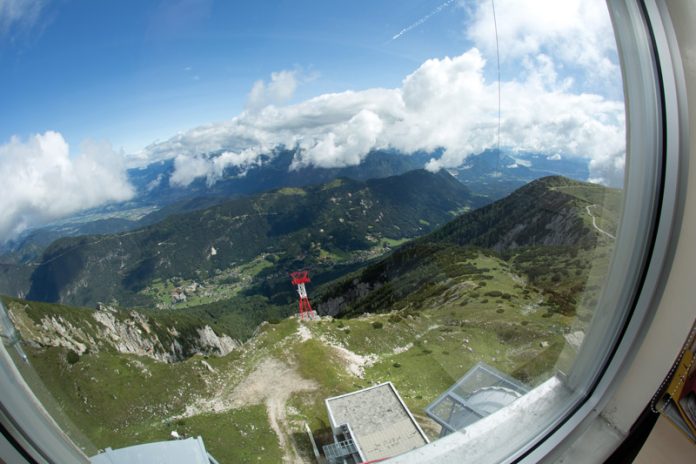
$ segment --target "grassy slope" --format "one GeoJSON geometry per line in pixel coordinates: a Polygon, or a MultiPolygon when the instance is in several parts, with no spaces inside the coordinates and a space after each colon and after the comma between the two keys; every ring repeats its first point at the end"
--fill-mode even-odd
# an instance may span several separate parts
{"type": "Polygon", "coordinates": [[[93,306],[98,300],[110,302],[115,299],[129,306],[150,304],[159,301],[157,282],[164,283],[167,279],[202,280],[212,278],[226,272],[246,274],[239,267],[263,255],[282,251],[279,266],[287,270],[323,262],[328,258],[370,250],[383,238],[401,239],[415,237],[450,219],[450,211],[475,203],[468,189],[446,173],[432,174],[421,169],[396,176],[363,182],[345,180],[330,187],[320,186],[280,190],[232,200],[203,210],[173,215],[153,225],[120,234],[86,236],[60,239],[47,248],[40,264],[32,275],[29,299],[93,306]]]}
{"type": "MultiPolygon", "coordinates": [[[[319,439],[325,439],[328,422],[323,399],[390,379],[431,436],[438,432],[424,417],[423,408],[479,361],[484,361],[532,386],[559,369],[566,370],[573,357],[573,349],[565,345],[563,336],[588,322],[610,255],[612,240],[600,236],[595,247],[522,247],[500,255],[484,250],[453,245],[415,249],[418,266],[408,266],[410,260],[393,253],[386,274],[395,279],[352,306],[343,319],[326,319],[305,323],[312,337],[304,341],[298,334],[299,323],[293,318],[265,325],[240,350],[222,358],[206,359],[216,371],[210,372],[197,357],[171,366],[136,357],[104,353],[86,355],[71,365],[64,350],[54,348],[42,350],[29,348],[32,363],[56,399],[57,406],[101,449],[167,438],[171,429],[190,435],[202,435],[210,452],[221,462],[280,462],[281,451],[261,403],[215,413],[203,410],[190,417],[180,418],[187,406],[228,394],[265,359],[276,358],[294,367],[303,378],[315,381],[318,390],[293,394],[286,408],[290,421],[285,425],[295,447],[310,462],[310,447],[301,425],[306,420],[319,439]],[[348,369],[346,359],[334,346],[342,347],[357,356],[373,357],[360,378],[348,369]],[[574,311],[567,311],[566,304],[574,304],[574,311]]],[[[616,192],[599,197],[591,188],[556,185],[572,192],[572,204],[581,209],[588,204],[602,205],[593,212],[610,225],[620,201],[616,192]]],[[[228,317],[225,306],[199,308],[212,319],[228,317]]],[[[325,296],[339,284],[335,282],[309,291],[325,296]]],[[[385,270],[372,266],[356,275],[385,270]]],[[[52,305],[44,305],[41,311],[50,312],[52,305]]]]}
{"type": "Polygon", "coordinates": [[[391,379],[417,417],[424,418],[423,408],[478,361],[482,360],[524,381],[535,383],[553,370],[570,318],[554,313],[548,318],[542,304],[534,309],[526,308],[541,298],[541,294],[532,290],[525,294],[524,280],[504,260],[477,252],[467,264],[494,276],[483,288],[465,275],[447,282],[450,292],[431,292],[427,287],[412,295],[413,305],[418,301],[421,309],[394,311],[342,320],[323,320],[306,323],[313,337],[303,342],[297,335],[298,323],[295,319],[285,319],[276,324],[267,324],[239,351],[222,358],[206,359],[216,370],[210,373],[197,356],[179,364],[162,364],[143,358],[102,352],[83,356],[73,364],[67,361],[67,353],[60,349],[30,350],[31,361],[64,413],[84,431],[97,448],[114,447],[168,438],[171,429],[189,435],[202,435],[209,450],[221,462],[250,462],[261,456],[261,462],[277,462],[280,451],[261,404],[218,413],[204,413],[181,419],[186,407],[224,391],[229,393],[262,360],[272,357],[293,364],[302,377],[316,382],[319,390],[295,394],[289,402],[290,423],[287,427],[300,451],[309,459],[309,445],[300,424],[306,420],[315,432],[326,428],[328,421],[323,401],[326,397],[344,393],[391,379]],[[364,366],[364,378],[359,378],[346,369],[346,361],[332,345],[338,345],[358,355],[377,355],[372,365],[364,366]],[[509,300],[485,295],[496,290],[511,295],[509,300]]]}
{"type": "MultiPolygon", "coordinates": [[[[78,436],[76,441],[82,445],[88,453],[107,447],[118,448],[135,444],[169,439],[170,432],[174,430],[184,436],[203,436],[207,448],[221,463],[256,462],[257,456],[263,456],[265,462],[280,462],[280,450],[268,423],[262,406],[254,405],[231,411],[204,414],[179,419],[175,417],[198,397],[211,393],[210,373],[197,357],[175,365],[159,363],[146,358],[108,353],[101,353],[82,356],[76,364],[67,363],[65,350],[53,348],[41,351],[29,350],[30,359],[46,388],[54,397],[53,410],[57,409],[70,418],[94,445],[91,446],[78,436]]],[[[235,355],[229,355],[225,361],[228,365],[234,363],[235,355]]],[[[68,431],[74,431],[75,427],[69,426],[68,431]]]]}

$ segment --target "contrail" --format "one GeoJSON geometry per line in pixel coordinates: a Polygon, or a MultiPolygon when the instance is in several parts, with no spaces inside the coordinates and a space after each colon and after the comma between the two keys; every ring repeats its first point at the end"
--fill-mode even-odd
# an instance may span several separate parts
{"type": "Polygon", "coordinates": [[[454,2],[456,0],[448,0],[437,7],[428,14],[424,16],[412,24],[407,27],[403,29],[392,37],[392,41],[397,39],[406,33],[410,31],[423,24],[433,16],[441,12],[445,8],[454,2]]]}

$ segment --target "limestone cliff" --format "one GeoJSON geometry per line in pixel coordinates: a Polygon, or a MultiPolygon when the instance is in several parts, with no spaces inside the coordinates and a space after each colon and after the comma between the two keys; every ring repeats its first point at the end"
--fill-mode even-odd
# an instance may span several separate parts
{"type": "Polygon", "coordinates": [[[80,354],[110,350],[122,353],[147,356],[162,362],[177,362],[196,354],[223,356],[240,346],[240,342],[224,334],[218,334],[208,325],[202,325],[181,330],[174,326],[166,326],[135,310],[123,311],[104,305],[98,305],[98,309],[91,311],[85,309],[79,318],[73,313],[60,314],[59,312],[38,315],[31,311],[30,305],[13,302],[8,307],[9,315],[26,343],[39,347],[63,347],[80,354]]]}

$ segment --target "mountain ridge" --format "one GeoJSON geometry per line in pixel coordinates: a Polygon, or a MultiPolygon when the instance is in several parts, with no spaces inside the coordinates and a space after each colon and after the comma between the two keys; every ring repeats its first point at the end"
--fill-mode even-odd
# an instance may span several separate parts
{"type": "Polygon", "coordinates": [[[121,234],[60,239],[47,248],[41,263],[33,273],[28,299],[90,305],[102,300],[130,298],[131,303],[146,303],[147,299],[136,294],[152,279],[178,276],[191,279],[209,275],[216,270],[249,261],[269,252],[288,267],[302,266],[328,256],[373,248],[383,238],[399,239],[416,237],[452,217],[452,213],[468,205],[475,207],[480,200],[445,171],[435,174],[422,170],[417,170],[397,176],[360,182],[348,179],[336,179],[327,184],[302,188],[284,188],[250,197],[239,198],[199,211],[171,215],[158,223],[121,234]],[[117,283],[112,276],[119,276],[117,283]]]}
{"type": "MultiPolygon", "coordinates": [[[[516,272],[524,275],[544,293],[551,303],[553,311],[573,312],[583,287],[579,283],[587,280],[594,259],[593,250],[603,250],[612,242],[609,238],[594,228],[584,209],[594,198],[619,195],[618,191],[593,184],[579,182],[557,176],[551,176],[534,181],[501,200],[461,215],[434,231],[399,247],[390,254],[340,280],[324,285],[318,292],[320,296],[317,306],[321,314],[340,315],[354,315],[366,312],[387,311],[400,301],[407,301],[410,295],[421,293],[421,298],[447,291],[442,282],[469,275],[478,280],[482,272],[470,270],[470,265],[457,266],[452,264],[470,262],[477,255],[496,257],[508,262],[516,272]],[[565,273],[568,284],[560,285],[559,273],[565,273]],[[562,264],[566,262],[575,273],[572,277],[562,264]]],[[[615,198],[608,203],[606,215],[618,214],[619,203],[615,198]]]]}
{"type": "MultiPolygon", "coordinates": [[[[235,298],[192,307],[160,310],[100,308],[96,310],[5,298],[23,339],[28,358],[72,421],[80,425],[98,447],[121,446],[166,439],[173,429],[188,436],[204,436],[213,454],[230,462],[244,462],[249,456],[279,463],[283,452],[292,447],[295,432],[304,435],[306,422],[319,440],[328,427],[323,399],[388,381],[398,386],[402,398],[429,436],[437,437],[441,429],[426,419],[426,407],[479,362],[484,362],[533,388],[571,365],[594,310],[610,258],[613,239],[593,226],[596,219],[604,232],[615,233],[622,192],[553,176],[533,183],[494,204],[461,215],[426,234],[397,246],[390,252],[356,264],[354,272],[329,276],[313,272],[307,291],[320,318],[305,322],[296,317],[296,296],[285,274],[277,278],[290,298],[275,305],[265,295],[241,292],[235,298]],[[234,341],[226,357],[210,346],[228,338],[234,341]],[[171,359],[176,340],[182,347],[183,358],[171,359]],[[271,403],[289,414],[281,419],[270,407],[271,403]],[[557,235],[560,230],[572,232],[566,241],[557,235]],[[296,383],[307,387],[304,392],[293,390],[296,383]]],[[[325,190],[330,197],[357,200],[353,181],[337,180],[325,190]]],[[[259,206],[279,195],[284,199],[308,197],[308,189],[287,188],[259,199],[259,206]]],[[[266,256],[246,264],[270,272],[281,265],[266,256]]],[[[310,445],[296,447],[302,458],[313,459],[310,445]]],[[[293,225],[291,220],[275,223],[278,233],[293,225]]],[[[416,198],[422,193],[415,189],[408,193],[416,198]]]]}

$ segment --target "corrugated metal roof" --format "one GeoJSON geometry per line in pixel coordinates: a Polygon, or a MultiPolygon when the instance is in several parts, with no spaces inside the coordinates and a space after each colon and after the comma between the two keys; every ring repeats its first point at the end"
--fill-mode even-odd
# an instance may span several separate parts
{"type": "Polygon", "coordinates": [[[390,381],[382,384],[340,396],[326,399],[326,403],[333,429],[345,424],[349,424],[354,438],[366,460],[373,460],[397,455],[429,443],[427,438],[390,381]]]}
{"type": "Polygon", "coordinates": [[[143,444],[115,450],[108,448],[102,453],[90,458],[91,464],[210,464],[216,462],[209,458],[201,437],[178,440],[166,441],[143,444]]]}

